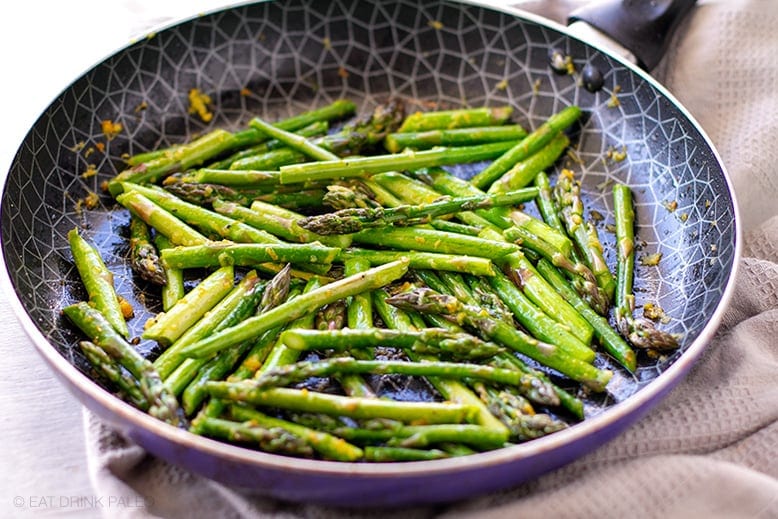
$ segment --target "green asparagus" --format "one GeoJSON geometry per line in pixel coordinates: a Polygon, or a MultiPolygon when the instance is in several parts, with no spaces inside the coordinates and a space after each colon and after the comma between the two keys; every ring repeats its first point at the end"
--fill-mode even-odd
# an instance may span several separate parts
{"type": "Polygon", "coordinates": [[[634,262],[635,247],[634,238],[634,211],[631,190],[627,185],[617,183],[613,187],[614,210],[615,214],[617,246],[617,278],[615,298],[616,318],[618,329],[635,347],[662,351],[676,349],[679,345],[677,336],[654,328],[654,323],[647,319],[633,317],[635,300],[633,292],[634,262]]]}
{"type": "Polygon", "coordinates": [[[98,309],[112,328],[125,338],[129,337],[129,329],[117,295],[114,288],[113,275],[106,266],[98,251],[81,236],[76,228],[68,232],[68,240],[75,265],[88,295],[89,302],[98,309]]]}

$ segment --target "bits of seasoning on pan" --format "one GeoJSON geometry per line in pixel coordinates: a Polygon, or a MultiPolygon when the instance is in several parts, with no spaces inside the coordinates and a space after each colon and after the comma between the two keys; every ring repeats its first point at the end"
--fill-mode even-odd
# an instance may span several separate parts
{"type": "Polygon", "coordinates": [[[97,174],[97,170],[95,165],[93,164],[89,164],[86,170],[82,173],[81,173],[80,177],[84,179],[92,177],[96,175],[97,174]]]}
{"type": "Polygon", "coordinates": [[[578,153],[574,148],[569,148],[565,155],[568,160],[575,164],[582,165],[585,163],[578,153]]]}
{"type": "Polygon", "coordinates": [[[665,324],[669,322],[670,320],[669,316],[666,315],[662,307],[655,303],[649,303],[651,302],[643,304],[643,316],[648,319],[655,321],[659,321],[665,324]]]}
{"type": "Polygon", "coordinates": [[[549,56],[549,64],[554,71],[560,74],[564,74],[573,75],[575,72],[575,66],[573,62],[572,57],[564,53],[558,49],[551,49],[549,56]]]}
{"type": "Polygon", "coordinates": [[[74,212],[77,214],[81,214],[84,209],[90,210],[96,208],[99,204],[99,196],[95,193],[90,191],[84,198],[80,198],[75,201],[74,208],[74,212]]]}
{"type": "Polygon", "coordinates": [[[437,20],[431,20],[428,22],[428,26],[432,27],[434,29],[439,30],[443,28],[444,27],[443,23],[437,20]]]}
{"type": "Polygon", "coordinates": [[[147,109],[148,105],[146,101],[143,101],[137,105],[134,109],[134,111],[136,114],[141,112],[147,109]]]}
{"type": "Polygon", "coordinates": [[[581,75],[581,79],[586,90],[593,93],[599,91],[604,85],[604,78],[602,72],[596,67],[590,64],[586,64],[583,69],[581,75]]]}
{"type": "Polygon", "coordinates": [[[606,159],[610,160],[613,162],[621,162],[627,158],[627,153],[626,146],[622,146],[621,149],[617,149],[612,146],[606,151],[606,159]]]}
{"type": "Polygon", "coordinates": [[[192,88],[189,92],[188,96],[190,105],[188,113],[193,114],[197,114],[203,122],[210,122],[214,115],[209,111],[208,106],[212,103],[211,97],[196,88],[192,88]]]}
{"type": "Polygon", "coordinates": [[[621,90],[621,85],[615,85],[611,93],[611,95],[607,103],[607,108],[615,108],[620,106],[620,102],[618,98],[617,99],[617,95],[621,90]]]}
{"type": "Polygon", "coordinates": [[[662,252],[656,252],[658,253],[644,255],[640,259],[640,264],[644,266],[656,266],[660,263],[662,256],[662,252]]]}
{"type": "Polygon", "coordinates": [[[101,121],[101,126],[102,132],[109,141],[115,138],[123,129],[122,123],[116,123],[108,119],[106,119],[101,121]]]}
{"type": "Polygon", "coordinates": [[[675,212],[678,206],[678,202],[675,200],[671,201],[666,201],[661,204],[670,212],[675,212]]]}

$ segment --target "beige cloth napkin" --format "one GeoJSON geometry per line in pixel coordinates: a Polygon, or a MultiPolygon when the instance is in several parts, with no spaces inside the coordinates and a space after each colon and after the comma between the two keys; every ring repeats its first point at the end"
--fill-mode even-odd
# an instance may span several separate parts
{"type": "MultiPolygon", "coordinates": [[[[673,48],[654,74],[683,102],[711,136],[728,167],[740,202],[746,236],[744,253],[733,300],[716,337],[683,383],[658,407],[614,441],[570,465],[518,487],[455,504],[390,511],[347,511],[246,496],[147,455],[140,447],[131,444],[86,413],[86,439],[89,468],[96,495],[130,496],[143,506],[111,511],[112,517],[217,517],[360,517],[366,515],[409,519],[419,517],[620,517],[705,518],[778,517],[778,267],[778,175],[772,170],[778,161],[778,50],[778,11],[775,0],[701,1],[674,41],[673,48]]],[[[571,1],[533,2],[520,5],[559,18],[571,1]]]]}

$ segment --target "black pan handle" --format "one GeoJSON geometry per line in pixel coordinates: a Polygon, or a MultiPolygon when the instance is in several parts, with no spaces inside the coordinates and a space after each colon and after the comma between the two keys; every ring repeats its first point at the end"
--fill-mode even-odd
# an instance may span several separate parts
{"type": "Polygon", "coordinates": [[[568,24],[578,21],[585,22],[619,43],[633,54],[642,68],[649,71],[658,64],[666,49],[672,34],[681,21],[691,10],[697,0],[604,0],[583,6],[570,14],[568,24]]]}

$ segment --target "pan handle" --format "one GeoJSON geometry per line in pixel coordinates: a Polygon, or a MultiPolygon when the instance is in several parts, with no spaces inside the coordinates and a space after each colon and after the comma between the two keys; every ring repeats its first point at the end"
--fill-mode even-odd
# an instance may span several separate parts
{"type": "Polygon", "coordinates": [[[568,24],[584,22],[611,38],[633,54],[639,66],[648,71],[654,68],[659,62],[666,49],[672,34],[681,21],[691,10],[697,0],[605,0],[586,5],[573,11],[568,18],[568,24]]]}

